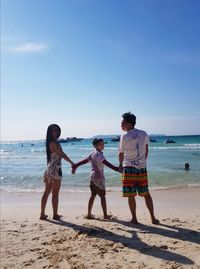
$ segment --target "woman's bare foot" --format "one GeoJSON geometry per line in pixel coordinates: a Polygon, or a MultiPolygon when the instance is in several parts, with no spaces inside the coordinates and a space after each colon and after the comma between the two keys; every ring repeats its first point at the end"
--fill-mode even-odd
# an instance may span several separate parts
{"type": "Polygon", "coordinates": [[[87,215],[83,218],[88,219],[95,219],[95,215],[89,214],[91,215],[87,215]]]}
{"type": "Polygon", "coordinates": [[[43,214],[45,215],[40,215],[40,220],[46,220],[48,217],[48,215],[43,214]]]}
{"type": "Polygon", "coordinates": [[[57,215],[59,214],[53,216],[53,220],[59,220],[62,219],[60,218],[64,216],[60,215],[57,215]]]}
{"type": "Polygon", "coordinates": [[[152,219],[152,224],[159,224],[160,223],[158,219],[154,218],[156,219],[152,219]]]}
{"type": "Polygon", "coordinates": [[[136,218],[132,218],[130,222],[128,223],[133,224],[139,224],[139,223],[136,218]]]}

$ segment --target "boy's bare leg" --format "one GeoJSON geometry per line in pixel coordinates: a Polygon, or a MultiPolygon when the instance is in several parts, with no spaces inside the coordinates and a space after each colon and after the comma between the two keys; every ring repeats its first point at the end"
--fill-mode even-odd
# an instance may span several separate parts
{"type": "Polygon", "coordinates": [[[51,183],[46,183],[45,190],[41,200],[41,210],[40,219],[42,220],[44,220],[49,216],[45,215],[45,211],[48,198],[49,195],[51,191],[52,187],[51,183]]]}
{"type": "Polygon", "coordinates": [[[148,194],[144,196],[146,204],[147,207],[150,213],[153,225],[154,224],[158,224],[159,222],[159,220],[155,218],[154,211],[153,201],[151,196],[152,195],[148,194]]]}
{"type": "Polygon", "coordinates": [[[107,214],[107,206],[106,199],[105,195],[103,195],[99,198],[101,198],[101,204],[103,211],[104,219],[110,219],[111,216],[107,214]]]}
{"type": "Polygon", "coordinates": [[[59,194],[61,184],[61,180],[60,179],[56,179],[53,183],[52,188],[52,198],[53,214],[53,219],[59,220],[61,216],[59,215],[58,214],[58,210],[59,194]]]}
{"type": "Polygon", "coordinates": [[[88,213],[86,217],[86,218],[91,219],[92,217],[92,213],[91,215],[93,205],[96,195],[95,193],[95,195],[91,193],[91,196],[88,203],[88,213]]]}
{"type": "Polygon", "coordinates": [[[128,197],[128,202],[129,206],[132,216],[132,221],[131,219],[130,223],[137,224],[138,224],[137,218],[136,215],[136,203],[134,195],[133,197],[128,197]]]}

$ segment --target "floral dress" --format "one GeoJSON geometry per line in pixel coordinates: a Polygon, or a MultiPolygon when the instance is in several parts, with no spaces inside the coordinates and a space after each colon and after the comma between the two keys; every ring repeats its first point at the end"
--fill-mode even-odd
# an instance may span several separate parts
{"type": "Polygon", "coordinates": [[[45,179],[49,182],[56,180],[58,180],[62,179],[62,174],[61,163],[61,159],[62,159],[57,152],[53,152],[55,153],[51,153],[49,162],[48,163],[47,168],[44,174],[45,179]]]}

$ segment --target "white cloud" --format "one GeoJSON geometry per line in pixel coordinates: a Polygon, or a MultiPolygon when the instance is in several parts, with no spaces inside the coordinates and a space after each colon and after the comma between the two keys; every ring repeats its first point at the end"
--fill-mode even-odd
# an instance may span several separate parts
{"type": "Polygon", "coordinates": [[[47,49],[47,45],[42,43],[28,43],[28,42],[20,46],[14,48],[13,51],[13,52],[20,53],[35,53],[43,51],[46,49],[47,49]]]}

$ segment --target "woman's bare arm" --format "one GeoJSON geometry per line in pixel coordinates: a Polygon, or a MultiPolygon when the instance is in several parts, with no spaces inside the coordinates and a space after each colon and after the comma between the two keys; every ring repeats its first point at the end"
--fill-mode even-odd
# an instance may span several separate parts
{"type": "Polygon", "coordinates": [[[70,163],[71,165],[75,165],[74,164],[70,158],[63,152],[62,148],[59,144],[55,142],[51,142],[49,148],[50,146],[50,150],[53,154],[55,152],[66,161],[70,163]]]}

